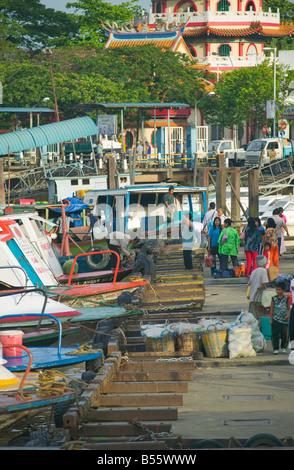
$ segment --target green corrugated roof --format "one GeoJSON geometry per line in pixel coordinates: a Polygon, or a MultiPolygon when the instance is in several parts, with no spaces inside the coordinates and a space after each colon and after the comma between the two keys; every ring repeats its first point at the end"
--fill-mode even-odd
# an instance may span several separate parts
{"type": "Polygon", "coordinates": [[[0,155],[5,155],[9,152],[18,152],[51,144],[75,140],[76,139],[97,134],[98,131],[95,123],[89,116],[73,119],[35,127],[28,129],[0,135],[0,155]]]}
{"type": "Polygon", "coordinates": [[[139,102],[128,102],[126,103],[87,103],[79,105],[83,108],[96,109],[113,109],[136,108],[141,109],[145,108],[145,109],[172,108],[187,108],[191,105],[184,103],[173,102],[159,103],[153,103],[145,102],[147,103],[139,102]]]}
{"type": "Polygon", "coordinates": [[[0,112],[3,113],[31,113],[29,112],[38,113],[55,113],[56,111],[54,109],[42,107],[43,108],[31,107],[32,108],[26,107],[6,107],[0,106],[0,112]]]}

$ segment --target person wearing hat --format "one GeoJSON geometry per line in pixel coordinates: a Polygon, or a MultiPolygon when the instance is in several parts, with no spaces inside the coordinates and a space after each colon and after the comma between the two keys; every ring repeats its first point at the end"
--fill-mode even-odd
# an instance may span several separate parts
{"type": "Polygon", "coordinates": [[[259,327],[261,330],[261,319],[263,311],[262,302],[262,294],[266,286],[269,281],[268,277],[268,273],[266,268],[267,262],[267,258],[262,255],[258,255],[256,258],[257,269],[253,270],[250,276],[248,283],[248,287],[250,288],[250,292],[248,293],[247,297],[249,301],[249,306],[248,310],[258,321],[259,327]]]}

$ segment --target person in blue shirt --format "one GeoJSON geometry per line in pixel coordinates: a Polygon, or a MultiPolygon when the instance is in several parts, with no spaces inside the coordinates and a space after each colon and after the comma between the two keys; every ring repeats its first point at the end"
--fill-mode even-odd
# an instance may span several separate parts
{"type": "Polygon", "coordinates": [[[213,265],[211,268],[211,275],[213,276],[214,273],[216,269],[216,256],[218,256],[220,264],[220,271],[221,269],[221,258],[219,252],[219,246],[218,241],[220,234],[222,230],[220,217],[217,216],[209,228],[207,237],[208,241],[208,252],[213,258],[213,265]]]}

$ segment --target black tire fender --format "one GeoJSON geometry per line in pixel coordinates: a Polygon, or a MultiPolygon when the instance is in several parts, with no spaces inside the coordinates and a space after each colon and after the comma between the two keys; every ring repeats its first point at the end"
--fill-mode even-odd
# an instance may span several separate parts
{"type": "Polygon", "coordinates": [[[199,449],[212,448],[210,449],[217,448],[225,448],[224,444],[216,440],[212,439],[205,439],[201,440],[189,447],[191,449],[199,449]]]}
{"type": "Polygon", "coordinates": [[[270,434],[263,433],[254,435],[248,439],[244,445],[245,448],[252,447],[250,448],[263,447],[284,447],[282,441],[275,436],[270,434]]]}
{"type": "MultiPolygon", "coordinates": [[[[98,270],[104,270],[110,261],[111,254],[109,253],[104,253],[100,255],[86,256],[85,258],[88,265],[91,269],[98,270]],[[97,257],[99,258],[100,257],[101,259],[97,261],[96,259],[97,257]]],[[[106,247],[102,245],[92,245],[87,251],[87,253],[103,251],[107,251],[107,247],[106,247]]]]}

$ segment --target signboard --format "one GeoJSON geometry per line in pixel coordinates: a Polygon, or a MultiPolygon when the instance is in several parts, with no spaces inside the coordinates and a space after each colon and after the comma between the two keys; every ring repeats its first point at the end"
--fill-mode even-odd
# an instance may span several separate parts
{"type": "Polygon", "coordinates": [[[116,133],[116,126],[117,122],[116,115],[98,115],[97,118],[97,122],[98,132],[99,134],[108,135],[115,135],[116,133]]]}
{"type": "Polygon", "coordinates": [[[275,101],[273,100],[268,100],[266,103],[266,118],[269,119],[274,119],[275,117],[275,101]]]}
{"type": "Polygon", "coordinates": [[[287,123],[285,122],[281,122],[278,124],[280,129],[283,130],[285,130],[287,127],[287,123]]]}

